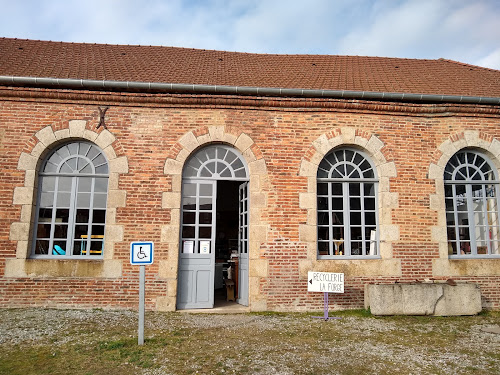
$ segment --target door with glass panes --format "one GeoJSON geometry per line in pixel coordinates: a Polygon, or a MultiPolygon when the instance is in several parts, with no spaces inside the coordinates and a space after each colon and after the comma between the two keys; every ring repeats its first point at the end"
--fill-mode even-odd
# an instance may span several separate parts
{"type": "Polygon", "coordinates": [[[182,203],[182,218],[179,269],[179,292],[177,305],[179,309],[194,308],[213,308],[214,280],[213,273],[215,260],[214,253],[215,239],[214,235],[216,198],[216,181],[193,181],[183,182],[182,203]]]}
{"type": "MultiPolygon", "coordinates": [[[[239,207],[234,207],[238,216],[234,221],[234,227],[237,231],[239,265],[238,270],[238,303],[248,305],[248,169],[240,153],[233,148],[223,145],[211,145],[197,151],[187,162],[183,171],[179,257],[177,304],[178,309],[212,308],[214,303],[214,289],[216,244],[217,202],[217,183],[225,181],[241,181],[239,192],[239,207]]],[[[218,199],[227,200],[228,196],[222,196],[218,199]]],[[[238,194],[238,190],[233,193],[238,194]]]]}

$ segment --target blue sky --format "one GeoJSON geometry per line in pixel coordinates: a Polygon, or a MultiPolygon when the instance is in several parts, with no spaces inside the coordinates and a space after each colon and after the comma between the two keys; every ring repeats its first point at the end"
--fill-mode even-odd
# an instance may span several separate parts
{"type": "Polygon", "coordinates": [[[409,58],[446,58],[500,70],[500,0],[230,0],[11,0],[0,0],[0,37],[9,37],[59,41],[122,44],[159,45],[260,53],[301,54],[331,54],[398,57],[409,58]]]}

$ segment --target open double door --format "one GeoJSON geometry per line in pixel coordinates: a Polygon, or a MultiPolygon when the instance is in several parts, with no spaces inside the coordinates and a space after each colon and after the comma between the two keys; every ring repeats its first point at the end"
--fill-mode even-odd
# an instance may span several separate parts
{"type": "MultiPolygon", "coordinates": [[[[183,181],[182,198],[181,225],[178,279],[177,309],[214,308],[214,287],[215,273],[217,224],[220,220],[220,216],[224,212],[218,212],[218,201],[229,199],[226,188],[223,194],[218,193],[218,182],[220,188],[223,181],[189,179],[183,181]]],[[[248,306],[248,272],[249,268],[248,245],[248,211],[249,207],[248,192],[248,182],[239,182],[231,184],[233,191],[229,194],[237,194],[238,216],[228,222],[238,234],[238,303],[248,306]]]]}

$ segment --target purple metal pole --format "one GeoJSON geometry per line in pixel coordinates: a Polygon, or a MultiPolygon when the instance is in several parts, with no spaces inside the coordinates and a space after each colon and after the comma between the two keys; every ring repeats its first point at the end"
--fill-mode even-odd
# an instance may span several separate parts
{"type": "Polygon", "coordinates": [[[328,292],[324,292],[324,313],[323,317],[318,316],[314,316],[311,318],[317,318],[326,320],[335,319],[342,319],[339,317],[329,317],[329,301],[328,292]]]}

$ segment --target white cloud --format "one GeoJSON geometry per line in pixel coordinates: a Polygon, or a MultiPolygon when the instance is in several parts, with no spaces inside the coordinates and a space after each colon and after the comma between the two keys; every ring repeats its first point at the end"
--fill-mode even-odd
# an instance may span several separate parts
{"type": "Polygon", "coordinates": [[[88,0],[84,1],[72,0],[0,0],[0,36],[48,40],[121,44],[163,45],[248,52],[276,53],[345,54],[387,56],[415,58],[447,58],[475,64],[486,64],[499,70],[498,54],[500,2],[493,0],[254,0],[88,0]]]}

